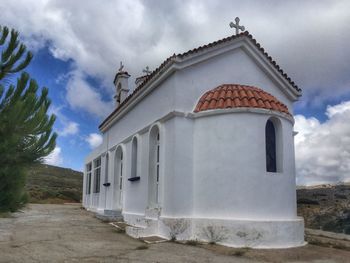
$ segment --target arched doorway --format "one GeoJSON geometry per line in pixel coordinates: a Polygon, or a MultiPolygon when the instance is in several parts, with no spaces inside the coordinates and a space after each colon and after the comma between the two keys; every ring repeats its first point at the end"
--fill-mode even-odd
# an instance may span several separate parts
{"type": "Polygon", "coordinates": [[[119,146],[116,151],[115,156],[115,160],[114,189],[115,198],[114,199],[116,206],[117,209],[122,209],[123,199],[123,160],[124,156],[122,147],[120,146],[119,146]]]}

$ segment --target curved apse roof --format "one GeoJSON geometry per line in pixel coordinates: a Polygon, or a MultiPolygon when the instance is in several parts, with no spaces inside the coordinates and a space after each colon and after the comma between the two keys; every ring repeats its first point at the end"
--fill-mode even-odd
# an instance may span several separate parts
{"type": "Polygon", "coordinates": [[[277,98],[270,94],[259,88],[254,87],[245,85],[235,84],[224,84],[215,88],[204,93],[198,102],[195,108],[194,112],[200,112],[204,111],[218,109],[243,108],[259,108],[271,110],[281,112],[286,114],[291,115],[286,105],[280,102],[277,98]]]}

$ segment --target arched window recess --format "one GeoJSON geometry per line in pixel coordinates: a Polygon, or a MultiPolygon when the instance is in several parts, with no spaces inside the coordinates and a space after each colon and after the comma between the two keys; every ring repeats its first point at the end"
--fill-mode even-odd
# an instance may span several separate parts
{"type": "Polygon", "coordinates": [[[282,128],[281,121],[276,118],[271,118],[267,120],[265,127],[265,144],[266,166],[266,171],[274,173],[278,172],[282,172],[283,164],[282,132],[282,128]]]}
{"type": "Polygon", "coordinates": [[[135,135],[132,140],[131,151],[131,177],[127,180],[134,182],[132,181],[136,181],[140,180],[140,176],[138,176],[138,139],[135,135]]]}

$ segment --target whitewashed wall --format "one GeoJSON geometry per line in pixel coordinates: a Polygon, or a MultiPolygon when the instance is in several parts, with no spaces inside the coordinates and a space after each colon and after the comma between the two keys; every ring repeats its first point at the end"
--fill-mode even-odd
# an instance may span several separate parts
{"type": "Polygon", "coordinates": [[[273,95],[288,107],[289,111],[293,114],[292,102],[286,95],[266,73],[255,62],[243,49],[237,49],[224,54],[223,54],[187,68],[176,73],[176,80],[175,84],[176,88],[176,109],[187,111],[193,111],[196,105],[196,103],[205,92],[217,87],[222,84],[238,84],[255,86],[273,95]]]}
{"type": "Polygon", "coordinates": [[[266,171],[265,134],[265,125],[270,115],[251,113],[233,113],[199,118],[195,120],[194,155],[195,176],[194,207],[194,212],[198,217],[209,218],[260,219],[286,219],[296,218],[295,182],[294,163],[294,154],[291,150],[293,146],[292,124],[287,120],[279,118],[282,124],[283,134],[283,172],[271,173],[266,171]]]}
{"type": "MultiPolygon", "coordinates": [[[[149,129],[154,123],[159,122],[161,134],[160,199],[159,197],[162,217],[197,218],[248,219],[253,220],[264,219],[269,220],[296,219],[294,148],[291,122],[280,117],[283,133],[283,173],[266,173],[265,154],[265,125],[269,115],[250,113],[234,113],[197,118],[186,115],[192,112],[201,96],[206,92],[222,84],[231,83],[256,86],[270,93],[286,105],[292,114],[292,102],[271,79],[244,49],[237,49],[177,71],[168,78],[117,121],[103,135],[103,144],[86,158],[86,163],[109,150],[108,180],[112,185],[106,188],[102,186],[100,195],[84,196],[84,205],[93,209],[115,209],[114,184],[115,176],[114,159],[115,146],[122,145],[124,150],[124,189],[123,212],[127,219],[135,222],[138,217],[144,216],[148,203],[149,141],[149,129]],[[127,180],[131,175],[131,140],[135,134],[138,138],[138,165],[137,175],[141,177],[140,181],[131,182],[127,180]],[[177,116],[164,120],[163,117],[174,110],[183,112],[183,116],[177,116]]],[[[104,183],[105,161],[102,161],[101,184],[104,183]]]]}

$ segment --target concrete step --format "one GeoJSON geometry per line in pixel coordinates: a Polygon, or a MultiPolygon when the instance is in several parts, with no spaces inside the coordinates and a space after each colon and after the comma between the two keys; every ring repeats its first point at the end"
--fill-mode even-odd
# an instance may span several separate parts
{"type": "Polygon", "coordinates": [[[122,216],[122,214],[121,210],[109,210],[105,209],[103,213],[105,214],[103,215],[118,216],[122,216]]]}

